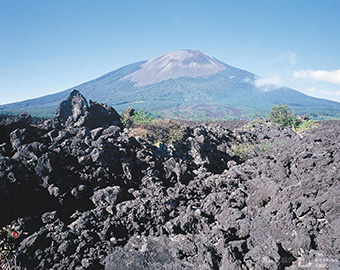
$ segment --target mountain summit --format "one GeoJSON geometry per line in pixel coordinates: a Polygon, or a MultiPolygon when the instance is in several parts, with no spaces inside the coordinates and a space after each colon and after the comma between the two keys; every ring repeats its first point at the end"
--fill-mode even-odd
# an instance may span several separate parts
{"type": "Polygon", "coordinates": [[[143,109],[157,116],[172,118],[199,120],[218,120],[247,119],[259,116],[266,116],[272,107],[279,104],[288,104],[297,114],[308,114],[321,119],[332,117],[340,117],[340,103],[308,96],[298,91],[289,88],[263,84],[260,77],[254,74],[223,63],[203,52],[195,50],[179,50],[152,59],[131,64],[106,74],[98,78],[57,93],[39,98],[0,106],[0,113],[14,113],[18,114],[23,111],[29,112],[34,116],[53,116],[59,103],[67,98],[73,89],[77,89],[88,99],[94,100],[112,106],[120,113],[130,105],[136,109],[143,109]]]}
{"type": "Polygon", "coordinates": [[[133,82],[135,82],[135,86],[139,87],[148,85],[168,80],[169,79],[176,79],[180,77],[188,77],[193,78],[212,75],[220,72],[226,69],[226,66],[209,55],[203,52],[196,50],[178,50],[149,60],[141,66],[142,68],[124,77],[123,79],[129,79],[133,82]]]}

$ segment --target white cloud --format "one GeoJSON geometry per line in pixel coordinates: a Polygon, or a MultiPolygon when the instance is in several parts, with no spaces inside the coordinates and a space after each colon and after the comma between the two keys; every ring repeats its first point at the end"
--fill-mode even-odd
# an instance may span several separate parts
{"type": "Polygon", "coordinates": [[[303,70],[297,71],[293,73],[293,76],[297,78],[307,79],[311,79],[314,81],[320,81],[327,82],[335,84],[340,84],[340,69],[338,70],[333,71],[317,70],[303,70]]]}
{"type": "Polygon", "coordinates": [[[292,53],[289,53],[288,57],[289,59],[289,61],[291,65],[295,65],[297,61],[297,56],[296,52],[292,53]]]}
{"type": "Polygon", "coordinates": [[[333,91],[325,90],[321,90],[315,87],[312,87],[305,91],[308,92],[312,94],[316,94],[324,96],[332,96],[330,97],[335,96],[340,97],[340,91],[333,91]]]}
{"type": "Polygon", "coordinates": [[[271,76],[273,77],[265,78],[258,78],[254,81],[254,85],[258,88],[260,88],[264,91],[266,92],[274,90],[280,87],[279,85],[281,85],[281,81],[279,77],[276,75],[271,76]]]}

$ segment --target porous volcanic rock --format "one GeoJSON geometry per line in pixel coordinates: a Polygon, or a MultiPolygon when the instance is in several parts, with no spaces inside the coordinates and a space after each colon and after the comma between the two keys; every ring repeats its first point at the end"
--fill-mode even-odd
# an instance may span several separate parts
{"type": "Polygon", "coordinates": [[[185,137],[181,144],[158,147],[140,138],[130,137],[128,128],[122,129],[120,121],[113,108],[87,101],[79,92],[73,91],[67,101],[61,104],[54,119],[37,121],[24,114],[19,117],[0,117],[0,226],[8,225],[19,234],[16,240],[18,263],[29,269],[225,269],[338,269],[340,265],[340,180],[340,121],[321,121],[317,127],[299,134],[265,121],[246,128],[236,122],[196,123],[181,123],[187,126],[185,137]],[[246,158],[240,154],[240,149],[247,152],[246,158]]]}

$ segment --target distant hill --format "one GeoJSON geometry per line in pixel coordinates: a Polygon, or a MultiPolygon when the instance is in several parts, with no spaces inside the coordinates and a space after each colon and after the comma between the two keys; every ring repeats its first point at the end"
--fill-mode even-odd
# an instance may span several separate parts
{"type": "Polygon", "coordinates": [[[261,78],[247,71],[230,66],[200,51],[192,50],[180,50],[149,60],[131,64],[92,80],[58,93],[38,98],[0,106],[0,113],[19,113],[24,110],[35,116],[43,116],[48,117],[53,115],[59,103],[67,98],[72,89],[78,89],[86,98],[113,106],[117,111],[121,111],[130,105],[136,109],[142,108],[154,115],[170,118],[205,120],[220,120],[247,119],[259,116],[266,116],[271,107],[280,104],[288,104],[295,113],[311,115],[319,119],[326,119],[330,117],[340,117],[340,103],[323,99],[315,98],[289,88],[272,85],[260,85],[256,82],[261,78]]]}

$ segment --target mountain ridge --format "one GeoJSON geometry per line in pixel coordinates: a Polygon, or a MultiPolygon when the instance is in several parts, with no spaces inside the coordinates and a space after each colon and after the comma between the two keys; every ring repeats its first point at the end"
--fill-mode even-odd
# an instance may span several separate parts
{"type": "Polygon", "coordinates": [[[280,104],[288,104],[297,114],[309,114],[320,119],[331,117],[340,117],[340,103],[333,101],[311,97],[288,87],[274,86],[275,90],[268,90],[256,85],[256,82],[260,77],[250,72],[226,64],[202,52],[195,50],[180,50],[151,59],[130,64],[105,74],[97,78],[57,93],[38,98],[0,106],[0,113],[18,113],[25,111],[37,116],[52,116],[60,101],[64,100],[73,89],[77,89],[87,98],[113,106],[119,112],[123,111],[127,106],[132,106],[138,109],[142,108],[154,115],[164,117],[197,120],[228,120],[253,118],[259,116],[266,116],[271,107],[280,104]],[[209,68],[199,69],[200,64],[209,68]],[[166,67],[167,73],[161,67],[166,67]]]}

